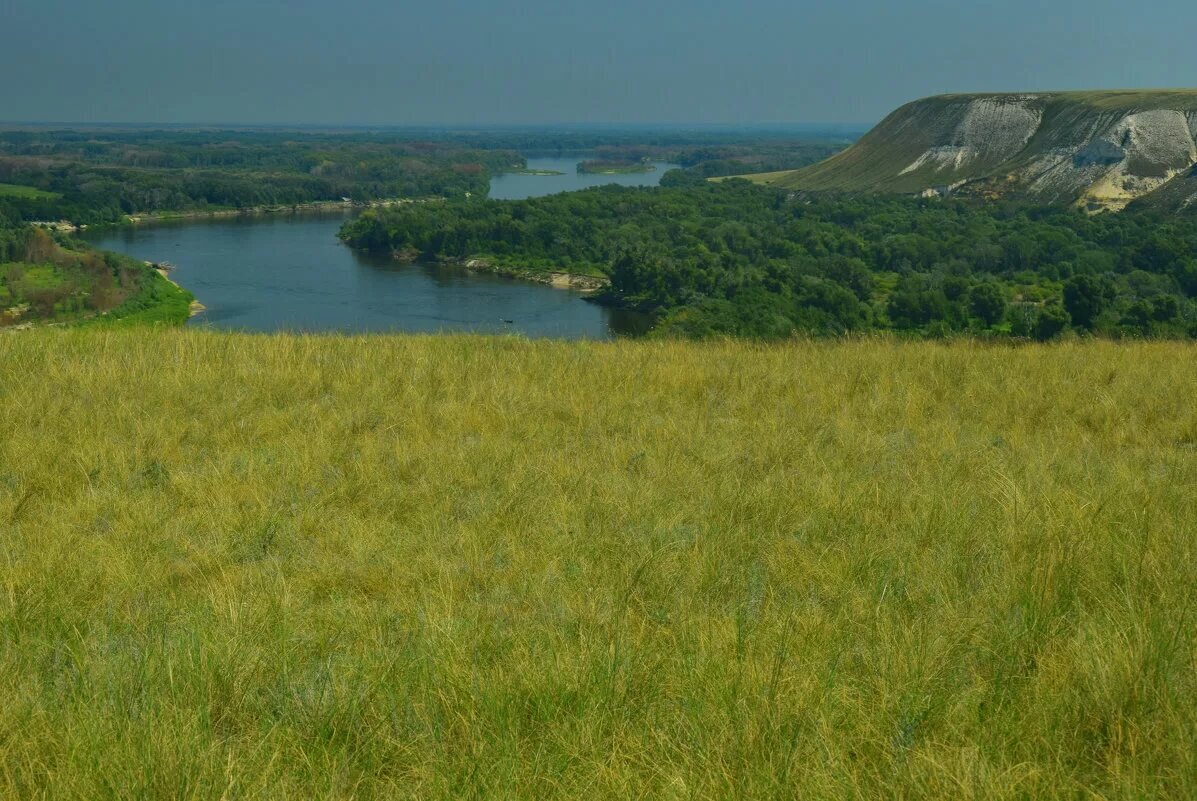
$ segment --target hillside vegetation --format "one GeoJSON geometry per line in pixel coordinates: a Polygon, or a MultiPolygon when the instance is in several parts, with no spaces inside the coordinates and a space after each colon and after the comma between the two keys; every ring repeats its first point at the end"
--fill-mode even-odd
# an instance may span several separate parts
{"type": "Polygon", "coordinates": [[[13,222],[0,213],[0,329],[39,323],[180,323],[188,319],[193,296],[167,279],[147,264],[116,254],[93,250],[80,243],[55,238],[49,231],[13,222]]]}
{"type": "Polygon", "coordinates": [[[1197,583],[1197,353],[1191,345],[1138,343],[1008,347],[877,341],[811,344],[570,343],[470,337],[261,337],[150,329],[133,332],[47,330],[0,338],[0,796],[18,798],[800,798],[1173,799],[1197,797],[1197,630],[1192,589],[1197,583]]]}
{"type": "Polygon", "coordinates": [[[781,187],[804,190],[920,194],[958,192],[980,196],[1031,199],[1040,203],[1078,203],[1090,210],[1121,209],[1135,201],[1170,211],[1197,210],[1197,90],[946,95],[916,101],[897,109],[855,145],[821,163],[793,171],[752,176],[753,180],[781,187]]]}

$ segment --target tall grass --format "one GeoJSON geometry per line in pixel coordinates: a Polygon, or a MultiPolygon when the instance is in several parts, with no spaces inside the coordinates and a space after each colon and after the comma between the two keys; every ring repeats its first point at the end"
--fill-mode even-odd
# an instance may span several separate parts
{"type": "Polygon", "coordinates": [[[252,337],[189,331],[59,330],[0,336],[0,798],[787,798],[1120,799],[1197,797],[1197,406],[1197,349],[1190,345],[1089,343],[1016,348],[878,341],[838,344],[565,343],[470,337],[252,337]]]}

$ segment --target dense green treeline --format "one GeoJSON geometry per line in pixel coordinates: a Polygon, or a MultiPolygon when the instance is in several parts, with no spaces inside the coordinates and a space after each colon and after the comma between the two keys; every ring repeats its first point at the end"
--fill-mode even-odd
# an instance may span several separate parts
{"type": "Polygon", "coordinates": [[[797,332],[827,334],[884,329],[934,336],[960,332],[1052,338],[1070,329],[1119,336],[1197,337],[1197,220],[1136,212],[1090,217],[1074,210],[975,205],[956,201],[853,197],[814,199],[753,186],[741,181],[709,185],[671,172],[669,183],[685,184],[654,189],[608,187],[529,200],[456,202],[370,212],[346,225],[341,236],[353,246],[374,250],[417,251],[425,258],[485,257],[521,269],[601,273],[610,277],[612,301],[661,311],[659,330],[694,336],[729,334],[772,338],[797,332]]]}
{"type": "Polygon", "coordinates": [[[0,131],[0,183],[37,188],[41,193],[0,195],[4,210],[25,219],[67,219],[84,223],[111,222],[133,213],[286,205],[351,198],[355,200],[402,197],[486,195],[491,173],[524,164],[519,154],[505,150],[468,148],[451,142],[430,142],[378,136],[233,131],[209,132],[138,131],[134,132],[0,131]]]}

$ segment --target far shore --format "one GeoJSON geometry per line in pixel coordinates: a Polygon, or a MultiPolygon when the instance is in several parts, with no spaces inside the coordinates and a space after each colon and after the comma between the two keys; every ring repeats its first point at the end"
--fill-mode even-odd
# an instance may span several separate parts
{"type": "Polygon", "coordinates": [[[657,168],[654,164],[641,162],[629,163],[622,163],[598,161],[583,161],[576,166],[578,174],[601,175],[640,174],[655,172],[657,168]]]}
{"type": "MultiPolygon", "coordinates": [[[[610,288],[610,280],[606,276],[549,270],[537,270],[498,263],[489,258],[480,256],[464,257],[442,257],[434,260],[440,264],[457,266],[473,272],[486,273],[513,279],[545,284],[557,289],[565,289],[589,295],[602,292],[610,288]]],[[[415,250],[392,251],[392,258],[397,262],[404,264],[415,264],[421,261],[420,254],[415,250]]]]}
{"type": "Polygon", "coordinates": [[[549,177],[565,175],[566,173],[561,171],[548,169],[522,169],[518,170],[514,170],[502,173],[499,175],[514,175],[537,176],[545,176],[549,177]]]}
{"type": "Polygon", "coordinates": [[[128,215],[118,222],[78,225],[68,220],[52,221],[32,221],[30,225],[66,233],[76,233],[124,225],[135,225],[201,219],[219,219],[258,216],[345,212],[357,209],[393,207],[412,203],[442,202],[445,198],[432,197],[428,198],[392,198],[363,201],[346,200],[334,201],[318,201],[290,205],[279,204],[240,208],[198,209],[156,212],[141,212],[128,215]]]}
{"type": "Polygon", "coordinates": [[[416,203],[437,202],[444,198],[391,198],[365,201],[342,200],[338,201],[319,201],[289,205],[269,205],[236,209],[195,210],[141,213],[128,215],[125,221],[130,224],[138,224],[191,219],[220,218],[229,218],[246,216],[279,215],[344,211],[367,208],[384,208],[416,203]]]}

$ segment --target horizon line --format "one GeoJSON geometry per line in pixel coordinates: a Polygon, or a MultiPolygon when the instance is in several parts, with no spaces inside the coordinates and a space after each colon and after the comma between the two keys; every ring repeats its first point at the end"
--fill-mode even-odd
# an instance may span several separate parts
{"type": "Polygon", "coordinates": [[[201,122],[40,120],[0,120],[0,127],[35,127],[58,126],[66,128],[82,128],[93,127],[106,128],[129,127],[248,129],[276,129],[291,130],[314,129],[351,130],[448,130],[461,131],[570,129],[575,130],[614,129],[624,128],[689,130],[709,128],[732,129],[799,129],[835,128],[854,129],[872,127],[876,122],[837,122],[829,121],[807,122],[790,121],[714,122],[550,122],[473,123],[469,122],[411,123],[267,122],[201,122]]]}

